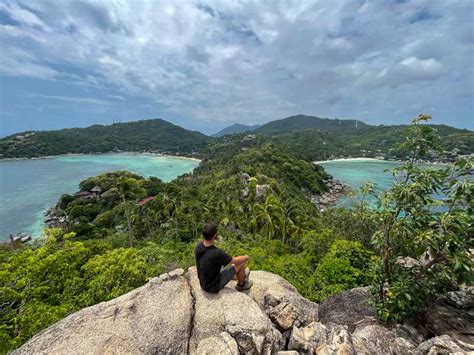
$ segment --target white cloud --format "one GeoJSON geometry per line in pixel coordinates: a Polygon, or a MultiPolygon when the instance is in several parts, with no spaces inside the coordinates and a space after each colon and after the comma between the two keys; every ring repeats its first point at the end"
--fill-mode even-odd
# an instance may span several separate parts
{"type": "Polygon", "coordinates": [[[49,100],[55,100],[81,104],[87,104],[103,106],[109,106],[114,104],[111,102],[99,99],[87,97],[76,97],[64,96],[52,95],[34,94],[30,94],[27,96],[34,98],[39,98],[49,100]]]}
{"type": "Polygon", "coordinates": [[[0,70],[9,75],[30,76],[51,80],[62,80],[95,88],[116,87],[126,96],[133,95],[176,115],[209,122],[260,122],[302,112],[326,116],[351,117],[357,112],[363,113],[362,119],[377,120],[396,108],[401,116],[411,115],[414,107],[430,107],[434,105],[447,112],[452,102],[472,99],[474,90],[472,17],[474,2],[455,0],[447,2],[422,0],[399,2],[378,2],[358,0],[278,2],[164,1],[105,1],[101,2],[47,1],[28,2],[20,0],[2,2],[0,10],[11,21],[0,26],[0,43],[7,55],[1,55],[0,70]],[[436,98],[432,92],[446,91],[443,101],[436,98]]]}

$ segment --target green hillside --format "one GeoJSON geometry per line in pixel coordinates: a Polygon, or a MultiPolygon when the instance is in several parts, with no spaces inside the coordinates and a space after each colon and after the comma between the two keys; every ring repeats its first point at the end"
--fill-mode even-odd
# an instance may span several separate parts
{"type": "Polygon", "coordinates": [[[28,157],[36,157],[69,153],[101,153],[115,151],[149,151],[166,152],[176,154],[192,154],[197,152],[207,144],[210,138],[198,132],[190,131],[161,119],[153,119],[124,123],[120,123],[106,126],[100,125],[95,125],[85,128],[75,128],[50,131],[41,131],[23,132],[0,139],[0,157],[5,158],[28,157]]]}
{"type": "Polygon", "coordinates": [[[229,126],[212,135],[214,137],[220,137],[225,135],[241,133],[252,131],[253,131],[259,127],[261,126],[259,125],[251,125],[235,124],[230,126],[229,126]]]}
{"type": "MultiPolygon", "coordinates": [[[[24,132],[9,136],[0,140],[0,158],[34,157],[72,153],[100,153],[120,151],[131,151],[140,152],[147,151],[194,156],[207,156],[212,151],[223,151],[237,153],[244,149],[270,143],[307,161],[322,160],[343,157],[379,157],[387,159],[405,159],[407,152],[399,148],[400,144],[406,140],[407,125],[385,126],[370,126],[360,121],[350,120],[324,119],[312,116],[298,115],[270,122],[252,131],[253,135],[249,136],[245,129],[252,126],[238,125],[237,129],[245,128],[243,133],[231,132],[234,134],[220,137],[208,137],[198,132],[190,131],[160,119],[145,120],[106,126],[96,125],[85,128],[77,128],[48,131],[24,132]]],[[[474,153],[474,132],[442,125],[429,125],[436,129],[438,141],[444,150],[442,157],[452,157],[474,153]]],[[[436,155],[429,158],[435,160],[440,156],[436,155]]]]}
{"type": "MultiPolygon", "coordinates": [[[[315,130],[303,130],[275,136],[270,139],[284,150],[290,151],[305,160],[323,160],[342,157],[382,157],[388,159],[405,159],[407,154],[406,150],[399,148],[400,144],[406,141],[408,126],[404,125],[396,126],[367,126],[357,130],[327,132],[315,130]]],[[[466,155],[474,153],[474,132],[467,130],[463,130],[443,125],[430,125],[436,132],[437,141],[443,149],[445,153],[426,157],[434,160],[440,156],[445,157],[452,157],[458,155],[466,155]]]]}
{"type": "Polygon", "coordinates": [[[318,129],[324,131],[347,131],[345,130],[353,131],[357,128],[361,128],[367,126],[364,122],[356,120],[350,120],[334,119],[322,118],[314,116],[300,115],[292,116],[283,119],[272,121],[263,125],[254,131],[255,133],[262,134],[277,134],[290,132],[298,130],[309,129],[318,129]]]}

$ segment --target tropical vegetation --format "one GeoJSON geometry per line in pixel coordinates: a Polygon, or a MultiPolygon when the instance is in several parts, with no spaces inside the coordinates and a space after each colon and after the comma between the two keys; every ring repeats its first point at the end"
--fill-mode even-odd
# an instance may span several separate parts
{"type": "MultiPolygon", "coordinates": [[[[250,254],[252,268],[271,271],[285,277],[308,299],[319,301],[353,287],[371,285],[374,305],[383,321],[399,321],[415,315],[429,302],[448,289],[464,283],[472,284],[472,260],[468,252],[472,246],[473,205],[472,160],[462,158],[443,168],[434,169],[415,163],[437,149],[438,136],[430,126],[420,124],[430,118],[422,115],[415,120],[402,149],[411,159],[393,171],[395,182],[390,190],[375,197],[377,205],[368,205],[365,198],[356,199],[351,208],[334,207],[321,213],[308,196],[326,192],[329,177],[322,167],[309,162],[302,149],[293,149],[290,144],[261,135],[249,138],[244,135],[227,136],[207,143],[205,157],[193,172],[166,183],[157,178],[146,178],[124,171],[103,174],[82,181],[76,194],[62,196],[55,207],[55,214],[65,217],[65,226],[47,230],[45,238],[30,245],[5,244],[0,250],[0,338],[0,353],[18,347],[37,332],[80,308],[113,298],[143,284],[150,278],[177,267],[186,268],[194,264],[193,249],[204,223],[210,221],[219,223],[223,249],[232,254],[250,254]]],[[[374,186],[369,184],[360,193],[374,195],[374,186]]]]}

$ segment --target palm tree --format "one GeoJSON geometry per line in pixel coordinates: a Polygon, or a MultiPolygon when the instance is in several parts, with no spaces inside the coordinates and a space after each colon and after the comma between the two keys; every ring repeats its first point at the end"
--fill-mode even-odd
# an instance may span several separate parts
{"type": "Polygon", "coordinates": [[[173,220],[174,225],[175,229],[175,238],[177,242],[179,238],[178,214],[178,208],[177,201],[175,198],[171,197],[166,193],[162,193],[162,199],[165,212],[168,216],[169,218],[173,220]]]}
{"type": "Polygon", "coordinates": [[[264,203],[256,203],[253,207],[253,217],[251,223],[255,231],[257,227],[260,227],[263,233],[265,233],[270,239],[274,238],[278,234],[284,239],[284,233],[282,229],[285,225],[284,211],[282,207],[281,203],[276,196],[272,195],[268,195],[264,203]]]}
{"type": "Polygon", "coordinates": [[[119,191],[124,207],[124,211],[127,222],[127,228],[129,241],[129,245],[132,246],[133,242],[133,231],[132,227],[130,205],[130,201],[135,200],[139,197],[145,195],[146,193],[145,189],[142,188],[137,180],[132,178],[128,178],[122,177],[119,181],[119,191]]]}

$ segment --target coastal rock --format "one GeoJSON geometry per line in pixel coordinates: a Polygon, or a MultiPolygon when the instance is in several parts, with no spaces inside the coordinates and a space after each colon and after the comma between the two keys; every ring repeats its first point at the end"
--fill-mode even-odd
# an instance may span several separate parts
{"type": "Polygon", "coordinates": [[[375,317],[375,311],[369,302],[369,287],[359,287],[328,298],[319,305],[319,320],[324,324],[331,322],[336,324],[347,325],[352,325],[360,321],[366,317],[375,317]]]}
{"type": "Polygon", "coordinates": [[[256,302],[245,294],[237,291],[230,285],[226,287],[217,294],[207,293],[201,289],[197,276],[196,267],[191,267],[187,275],[195,301],[194,325],[192,330],[190,344],[190,353],[196,352],[201,341],[207,338],[214,337],[225,331],[235,340],[241,353],[265,354],[275,352],[283,347],[283,339],[281,333],[275,328],[270,320],[260,308],[256,302]]]}
{"type": "Polygon", "coordinates": [[[321,193],[315,193],[308,191],[306,191],[312,203],[314,203],[321,212],[328,208],[336,204],[339,198],[347,196],[351,189],[348,185],[337,180],[325,180],[325,184],[329,191],[321,193]]]}
{"type": "Polygon", "coordinates": [[[72,314],[36,335],[12,354],[36,354],[40,353],[57,354],[75,354],[150,353],[171,354],[186,353],[188,344],[188,335],[190,331],[193,308],[193,301],[188,283],[183,276],[183,270],[178,270],[173,273],[151,279],[147,284],[113,300],[89,307],[72,314]],[[180,310],[179,312],[165,310],[180,310]]]}

